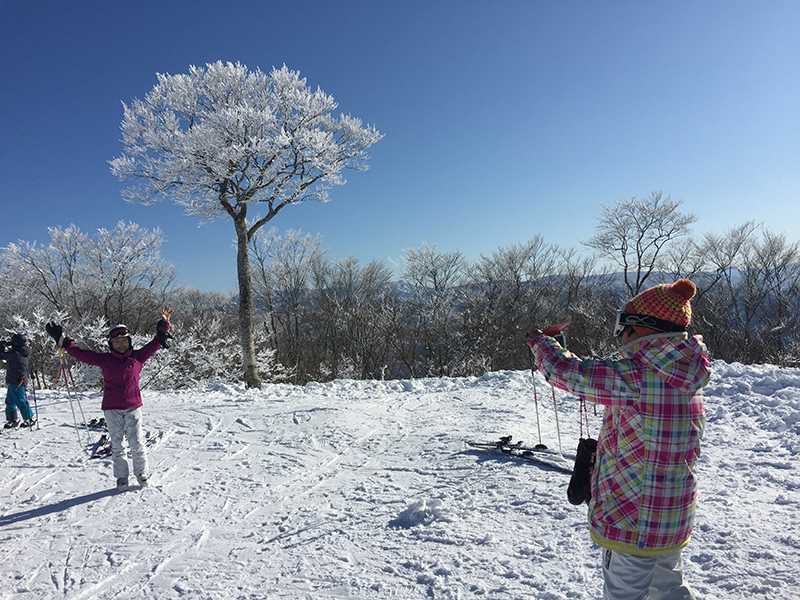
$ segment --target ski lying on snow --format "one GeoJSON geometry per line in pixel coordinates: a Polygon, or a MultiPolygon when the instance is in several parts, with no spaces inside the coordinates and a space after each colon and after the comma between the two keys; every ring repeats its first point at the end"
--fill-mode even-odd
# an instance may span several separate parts
{"type": "Polygon", "coordinates": [[[505,436],[496,442],[484,442],[466,441],[467,446],[484,451],[546,466],[568,474],[572,474],[572,468],[569,461],[574,462],[574,457],[564,456],[550,449],[539,447],[528,448],[523,446],[521,441],[511,443],[511,436],[505,436]]]}
{"type": "Polygon", "coordinates": [[[514,449],[524,453],[535,453],[545,455],[551,455],[560,459],[562,458],[574,463],[575,459],[575,455],[564,454],[542,445],[538,445],[533,447],[527,447],[523,445],[523,441],[512,442],[512,435],[500,437],[498,441],[492,442],[468,442],[472,447],[506,449],[514,449]]]}
{"type": "Polygon", "coordinates": [[[490,453],[500,455],[533,463],[548,467],[567,474],[572,474],[572,469],[566,461],[562,462],[557,459],[558,454],[545,454],[537,452],[510,447],[500,448],[494,446],[483,444],[476,444],[471,442],[467,442],[468,445],[476,449],[490,453]]]}
{"type": "MultiPolygon", "coordinates": [[[[110,456],[112,452],[110,439],[107,434],[103,434],[98,441],[93,446],[90,459],[98,459],[110,456]]],[[[165,430],[147,431],[145,435],[144,445],[148,450],[162,442],[168,436],[170,432],[165,430]]]]}

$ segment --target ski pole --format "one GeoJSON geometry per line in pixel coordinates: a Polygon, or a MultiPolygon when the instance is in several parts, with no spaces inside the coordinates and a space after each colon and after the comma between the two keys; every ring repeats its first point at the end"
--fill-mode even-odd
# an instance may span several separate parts
{"type": "MultiPolygon", "coordinates": [[[[83,412],[82,407],[79,396],[76,393],[76,402],[77,402],[84,426],[88,433],[88,427],[85,416],[83,412]]],[[[71,372],[71,368],[67,362],[66,364],[66,374],[68,374],[72,384],[73,389],[75,389],[74,379],[71,372]]]]}
{"type": "Polygon", "coordinates": [[[556,402],[555,388],[551,383],[551,388],[552,392],[553,402],[555,417],[557,431],[559,448],[559,452],[563,455],[563,450],[561,442],[560,428],[559,425],[557,405],[556,402]]]}
{"type": "Polygon", "coordinates": [[[34,411],[37,431],[40,429],[38,413],[38,408],[35,390],[36,386],[36,378],[34,377],[33,383],[31,387],[31,391],[33,396],[34,406],[34,411]]]}
{"type": "Polygon", "coordinates": [[[536,446],[537,449],[546,449],[546,445],[542,444],[539,418],[538,403],[537,390],[535,380],[535,373],[536,373],[533,353],[531,350],[530,357],[531,367],[532,381],[534,393],[534,398],[536,419],[538,438],[538,443],[536,446]]]}
{"type": "MultiPolygon", "coordinates": [[[[71,410],[78,440],[79,445],[82,449],[84,445],[81,438],[73,402],[66,368],[59,369],[64,372],[64,378],[71,410]]],[[[66,362],[65,351],[63,348],[59,348],[58,351],[61,363],[60,367],[64,367],[66,362]]]]}
{"type": "MultiPolygon", "coordinates": [[[[566,343],[563,331],[572,321],[568,321],[550,327],[541,332],[545,335],[552,337],[558,341],[565,350],[566,348],[566,343]]],[[[563,450],[561,441],[560,428],[559,424],[555,388],[551,383],[553,402],[556,424],[559,448],[560,453],[563,455],[563,450]]]]}

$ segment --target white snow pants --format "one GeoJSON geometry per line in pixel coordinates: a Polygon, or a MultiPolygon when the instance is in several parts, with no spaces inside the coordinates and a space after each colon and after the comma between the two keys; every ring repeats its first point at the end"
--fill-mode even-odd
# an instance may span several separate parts
{"type": "Polygon", "coordinates": [[[123,438],[127,438],[128,445],[132,458],[134,475],[148,475],[148,464],[144,440],[141,407],[122,410],[106,410],[104,413],[112,446],[113,472],[115,478],[127,478],[129,474],[129,468],[123,443],[123,438]]]}
{"type": "Polygon", "coordinates": [[[602,548],[604,585],[603,600],[696,600],[694,593],[684,578],[682,569],[683,565],[680,551],[651,557],[636,556],[602,548]]]}

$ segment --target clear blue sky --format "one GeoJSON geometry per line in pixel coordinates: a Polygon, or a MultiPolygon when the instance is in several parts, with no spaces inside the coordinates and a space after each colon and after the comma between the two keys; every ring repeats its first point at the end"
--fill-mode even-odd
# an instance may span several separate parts
{"type": "Polygon", "coordinates": [[[120,155],[121,102],[143,97],[155,86],[157,72],[174,74],[221,59],[267,70],[285,64],[339,101],[339,111],[361,118],[386,135],[371,150],[370,171],[346,173],[348,184],[333,189],[331,202],[289,206],[270,225],[322,235],[331,256],[392,261],[425,242],[444,251],[459,249],[471,260],[542,234],[547,241],[576,247],[593,234],[600,205],[661,189],[700,217],[694,232],[722,231],[752,219],[800,241],[800,2],[793,0],[622,1],[320,0],[265,1],[139,0],[135,2],[0,0],[0,247],[17,240],[48,242],[47,227],[75,224],[88,234],[122,220],[165,231],[163,257],[178,266],[179,282],[203,290],[235,291],[234,232],[229,219],[198,228],[199,221],[166,202],[148,208],[121,200],[122,183],[110,174],[108,160],[120,155]]]}

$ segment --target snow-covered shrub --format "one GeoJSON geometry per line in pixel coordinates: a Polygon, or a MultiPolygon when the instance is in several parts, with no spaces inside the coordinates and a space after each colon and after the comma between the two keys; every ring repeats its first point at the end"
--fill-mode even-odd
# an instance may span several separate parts
{"type": "MultiPolygon", "coordinates": [[[[155,389],[179,389],[221,382],[243,382],[242,350],[235,324],[228,319],[217,318],[205,323],[194,323],[186,331],[177,326],[170,327],[174,337],[168,349],[162,349],[147,362],[142,372],[141,385],[155,389]]],[[[264,382],[274,383],[287,381],[291,375],[290,371],[276,361],[274,350],[266,348],[264,336],[257,328],[256,340],[258,373],[264,382]]]]}

